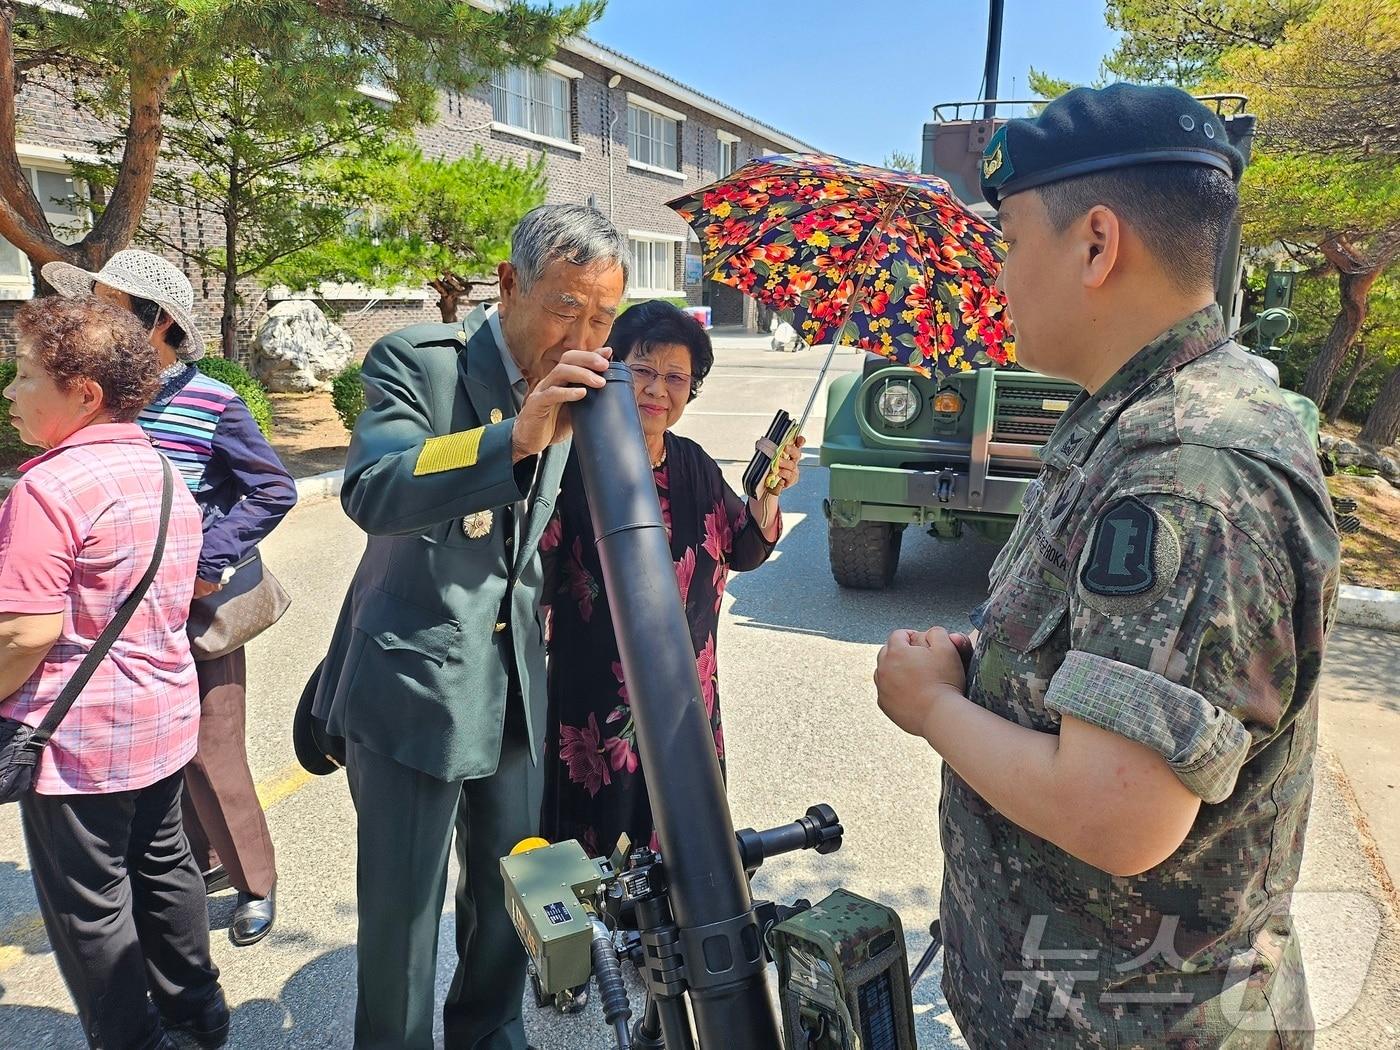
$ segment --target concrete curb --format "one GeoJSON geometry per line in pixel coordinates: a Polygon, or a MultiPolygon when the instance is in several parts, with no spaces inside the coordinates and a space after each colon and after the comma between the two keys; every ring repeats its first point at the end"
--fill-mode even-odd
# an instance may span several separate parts
{"type": "Polygon", "coordinates": [[[1377,589],[1343,584],[1340,590],[1337,617],[1337,622],[1353,626],[1400,632],[1400,592],[1377,589]]]}
{"type": "Polygon", "coordinates": [[[303,503],[338,497],[343,486],[344,470],[338,469],[311,476],[297,479],[295,481],[299,503],[303,503]]]}

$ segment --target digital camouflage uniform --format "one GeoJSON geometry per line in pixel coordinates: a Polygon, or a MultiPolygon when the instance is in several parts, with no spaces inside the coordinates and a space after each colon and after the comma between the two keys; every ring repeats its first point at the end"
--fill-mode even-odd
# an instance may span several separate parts
{"type": "Polygon", "coordinates": [[[1142,350],[1095,395],[1080,394],[1041,453],[1044,464],[1015,532],[992,568],[989,601],[973,615],[980,628],[969,679],[970,699],[1016,724],[1054,734],[1065,713],[1144,744],[1162,755],[1203,804],[1191,832],[1173,856],[1139,877],[1112,877],[1008,822],[945,766],[940,809],[946,868],[941,902],[946,954],[943,990],[962,1031],[973,1047],[1300,1048],[1312,1044],[1308,996],[1288,903],[1299,869],[1311,791],[1320,663],[1338,586],[1339,543],[1314,448],[1271,382],[1227,336],[1214,305],[1179,323],[1142,350]]]}

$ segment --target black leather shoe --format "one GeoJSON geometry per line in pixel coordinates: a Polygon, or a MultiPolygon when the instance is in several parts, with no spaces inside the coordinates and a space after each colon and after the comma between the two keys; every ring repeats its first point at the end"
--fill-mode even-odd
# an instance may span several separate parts
{"type": "Polygon", "coordinates": [[[229,933],[231,942],[236,946],[248,946],[256,943],[264,938],[272,928],[275,918],[275,890],[265,898],[257,898],[240,890],[229,933]]]}
{"type": "Polygon", "coordinates": [[[203,873],[204,882],[207,895],[212,895],[231,888],[230,878],[224,866],[221,864],[203,873]]]}
{"type": "Polygon", "coordinates": [[[230,1012],[221,987],[199,1012],[190,1018],[180,1021],[162,1018],[167,1030],[187,1033],[206,1050],[222,1047],[227,1041],[230,1025],[230,1012]]]}

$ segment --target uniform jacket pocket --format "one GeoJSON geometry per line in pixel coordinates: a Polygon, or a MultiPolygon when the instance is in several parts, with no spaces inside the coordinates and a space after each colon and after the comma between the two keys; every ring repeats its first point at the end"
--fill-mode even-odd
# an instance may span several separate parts
{"type": "Polygon", "coordinates": [[[991,597],[983,608],[983,621],[991,638],[1020,653],[1028,653],[1045,644],[1068,613],[1069,595],[1067,587],[1058,587],[1041,577],[1029,578],[1017,575],[1007,579],[991,597]]]}
{"type": "Polygon", "coordinates": [[[459,645],[461,632],[460,623],[419,608],[381,590],[376,590],[357,608],[352,625],[366,635],[380,648],[387,652],[399,650],[418,654],[441,666],[459,645]]]}

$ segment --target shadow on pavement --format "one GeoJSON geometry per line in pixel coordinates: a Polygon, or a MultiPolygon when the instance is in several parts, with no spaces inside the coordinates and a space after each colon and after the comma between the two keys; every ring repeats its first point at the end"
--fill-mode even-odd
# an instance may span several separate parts
{"type": "Polygon", "coordinates": [[[1394,633],[1340,625],[1330,634],[1323,667],[1325,696],[1330,701],[1370,704],[1390,713],[1400,713],[1400,698],[1396,695],[1395,684],[1400,681],[1400,647],[1394,633]]]}
{"type": "Polygon", "coordinates": [[[965,630],[971,609],[985,596],[988,572],[999,548],[969,535],[958,541],[935,541],[913,525],[905,530],[899,566],[893,584],[884,591],[862,591],[839,588],[830,574],[826,521],[821,508],[827,489],[827,471],[807,458],[800,483],[783,502],[789,521],[775,557],[756,571],[731,575],[727,589],[735,601],[732,612],[744,626],[863,643],[880,644],[897,628],[922,629],[936,625],[965,630]],[[790,520],[794,514],[805,515],[794,527],[790,520]]]}
{"type": "Polygon", "coordinates": [[[298,969],[286,981],[277,1000],[248,1000],[234,1010],[229,1046],[253,1048],[260,1050],[347,1047],[352,1039],[356,964],[354,947],[348,945],[329,950],[298,969]]]}

